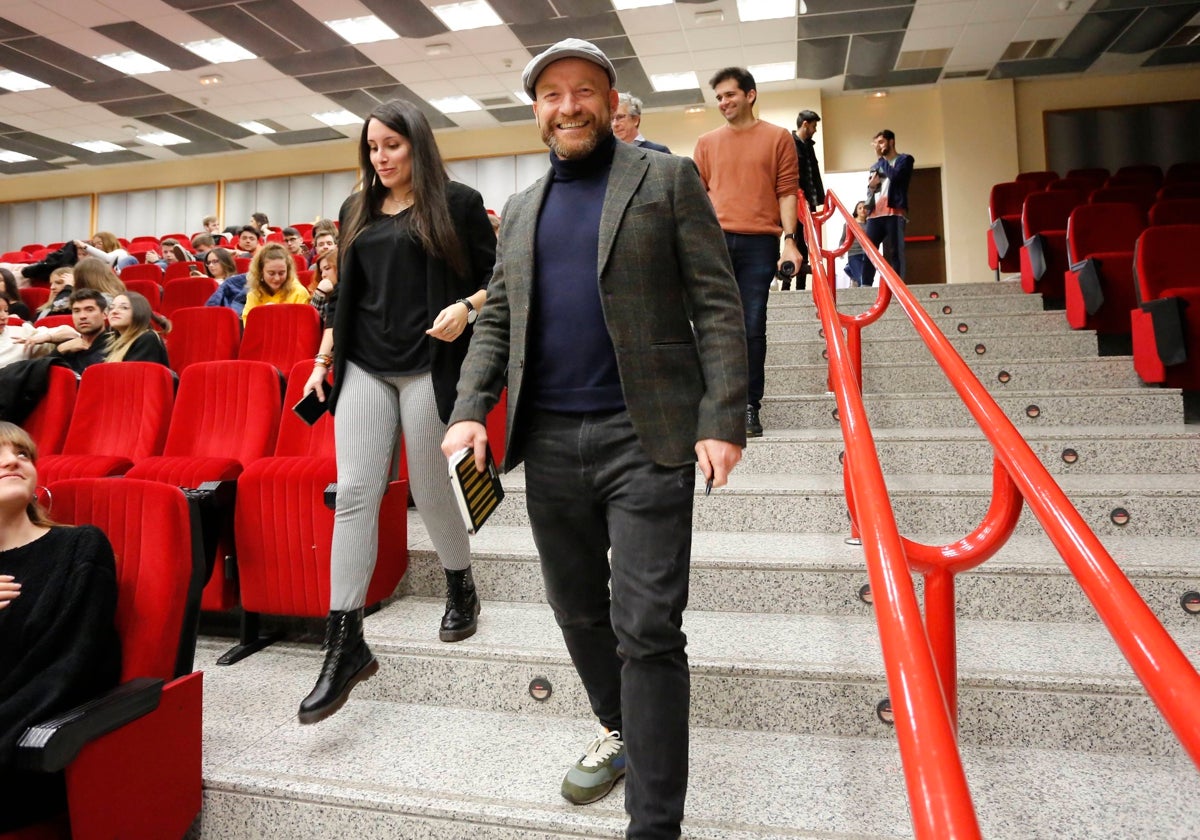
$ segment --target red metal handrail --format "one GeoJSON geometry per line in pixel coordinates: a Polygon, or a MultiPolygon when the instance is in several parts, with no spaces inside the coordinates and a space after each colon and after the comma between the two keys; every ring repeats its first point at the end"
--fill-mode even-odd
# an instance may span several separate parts
{"type": "Polygon", "coordinates": [[[955,742],[956,671],[953,575],[989,559],[1010,537],[1025,501],[1030,507],[1192,760],[1200,766],[1200,717],[1194,700],[1200,696],[1200,677],[1006,415],[879,252],[851,220],[846,208],[830,191],[823,212],[814,218],[802,201],[799,206],[810,253],[826,259],[812,259],[814,297],[828,346],[830,374],[845,442],[844,472],[851,519],[862,536],[915,830],[917,838],[978,838],[979,831],[955,742]],[[881,317],[893,295],[994,448],[993,500],[980,525],[965,538],[943,546],[924,546],[899,535],[861,397],[861,328],[881,317]],[[851,236],[856,237],[881,277],[878,298],[868,311],[852,317],[837,313],[832,274],[833,255],[846,251],[851,236]],[[848,240],[833,252],[820,249],[820,226],[837,211],[847,220],[848,240]],[[923,627],[908,568],[925,573],[925,623],[923,627]]]}

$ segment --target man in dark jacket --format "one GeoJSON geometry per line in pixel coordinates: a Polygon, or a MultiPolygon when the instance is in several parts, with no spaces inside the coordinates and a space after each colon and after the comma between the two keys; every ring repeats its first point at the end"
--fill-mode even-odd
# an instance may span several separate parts
{"type": "MultiPolygon", "coordinates": [[[[792,134],[797,152],[800,184],[810,211],[814,212],[823,206],[825,192],[819,167],[815,152],[815,137],[821,117],[815,112],[807,109],[799,112],[796,122],[797,130],[792,134]]],[[[798,248],[804,260],[804,265],[797,268],[796,289],[801,290],[806,288],[805,274],[810,273],[808,247],[802,231],[796,240],[798,248]]],[[[790,290],[791,278],[785,278],[780,280],[782,290],[790,290]]]]}

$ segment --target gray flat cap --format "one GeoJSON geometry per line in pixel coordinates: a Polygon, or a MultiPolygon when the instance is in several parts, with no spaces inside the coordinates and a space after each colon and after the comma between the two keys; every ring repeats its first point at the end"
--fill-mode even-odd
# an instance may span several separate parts
{"type": "Polygon", "coordinates": [[[553,62],[567,58],[580,58],[591,62],[601,67],[607,74],[611,86],[616,87],[616,71],[611,61],[598,47],[587,41],[575,38],[567,38],[553,45],[532,59],[526,66],[521,77],[525,92],[532,99],[536,99],[535,89],[536,81],[544,69],[553,62]]]}

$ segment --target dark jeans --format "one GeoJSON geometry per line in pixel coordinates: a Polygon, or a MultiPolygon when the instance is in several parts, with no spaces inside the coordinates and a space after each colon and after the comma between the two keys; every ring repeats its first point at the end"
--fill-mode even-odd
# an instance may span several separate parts
{"type": "MultiPolygon", "coordinates": [[[[905,280],[905,243],[906,217],[897,215],[887,215],[868,219],[866,223],[866,234],[877,247],[883,242],[883,256],[901,278],[905,280]]],[[[873,285],[875,266],[868,260],[864,266],[862,285],[867,286],[873,285]]]]}
{"type": "Polygon", "coordinates": [[[779,257],[779,238],[769,234],[757,235],[725,232],[725,239],[742,302],[747,343],[748,365],[748,404],[756,409],[760,408],[765,386],[764,370],[766,353],[767,300],[779,257]]]}
{"type": "Polygon", "coordinates": [[[626,411],[583,416],[533,411],[525,436],[525,465],[528,508],[549,602],[595,713],[605,727],[621,730],[627,757],[625,804],[630,820],[627,838],[679,838],[687,787],[690,678],[681,616],[687,604],[695,466],[665,468],[652,462],[640,446],[626,411]]]}
{"type": "Polygon", "coordinates": [[[845,268],[845,272],[851,279],[854,286],[862,286],[865,267],[868,263],[867,257],[864,253],[860,252],[859,253],[851,254],[847,257],[847,264],[845,268]]]}

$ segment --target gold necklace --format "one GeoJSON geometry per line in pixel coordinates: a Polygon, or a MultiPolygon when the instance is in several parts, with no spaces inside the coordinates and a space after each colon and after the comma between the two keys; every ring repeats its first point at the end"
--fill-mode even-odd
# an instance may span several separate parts
{"type": "Polygon", "coordinates": [[[401,200],[397,199],[390,195],[384,197],[381,208],[384,213],[395,214],[411,207],[414,202],[411,193],[405,199],[401,200]],[[393,207],[389,210],[389,202],[393,207]]]}

